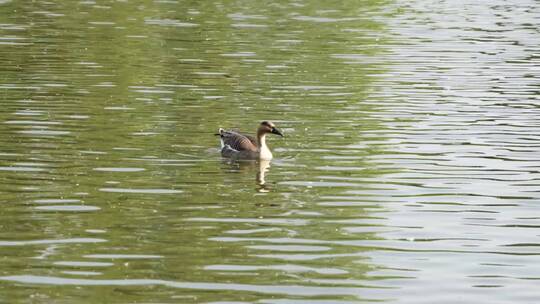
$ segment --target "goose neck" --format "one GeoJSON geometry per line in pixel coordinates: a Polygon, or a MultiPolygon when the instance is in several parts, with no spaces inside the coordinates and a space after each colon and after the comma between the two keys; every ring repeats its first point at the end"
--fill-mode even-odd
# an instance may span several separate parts
{"type": "Polygon", "coordinates": [[[259,133],[258,136],[258,140],[259,148],[266,147],[267,147],[266,144],[266,133],[259,133]]]}

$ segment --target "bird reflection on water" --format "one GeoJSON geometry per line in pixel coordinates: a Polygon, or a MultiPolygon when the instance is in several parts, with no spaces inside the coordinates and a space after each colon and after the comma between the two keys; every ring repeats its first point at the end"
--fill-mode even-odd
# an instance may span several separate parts
{"type": "Polygon", "coordinates": [[[265,178],[266,177],[266,173],[269,172],[271,160],[260,160],[258,161],[259,165],[258,171],[256,176],[256,180],[259,187],[258,191],[263,193],[266,192],[270,192],[270,188],[267,186],[265,178]]]}
{"type": "Polygon", "coordinates": [[[266,180],[267,174],[270,170],[271,164],[271,160],[247,160],[239,161],[228,159],[223,159],[224,163],[228,165],[230,169],[237,172],[244,173],[250,173],[255,172],[255,178],[257,186],[257,191],[262,193],[266,193],[271,191],[271,187],[266,180]]]}

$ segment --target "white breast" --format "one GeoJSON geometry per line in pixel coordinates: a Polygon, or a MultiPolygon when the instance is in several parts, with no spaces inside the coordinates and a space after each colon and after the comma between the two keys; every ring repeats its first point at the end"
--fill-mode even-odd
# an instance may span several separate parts
{"type": "Polygon", "coordinates": [[[266,145],[262,146],[261,145],[260,152],[260,157],[258,157],[262,160],[271,160],[273,157],[272,153],[266,145]]]}

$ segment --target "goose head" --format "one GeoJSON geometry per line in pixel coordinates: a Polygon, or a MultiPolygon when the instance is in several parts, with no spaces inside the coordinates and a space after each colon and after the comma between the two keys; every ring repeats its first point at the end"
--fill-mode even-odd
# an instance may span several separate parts
{"type": "Polygon", "coordinates": [[[260,125],[257,133],[260,135],[270,134],[274,134],[278,135],[282,137],[284,136],[282,132],[278,129],[275,126],[272,122],[268,121],[262,121],[260,125]]]}

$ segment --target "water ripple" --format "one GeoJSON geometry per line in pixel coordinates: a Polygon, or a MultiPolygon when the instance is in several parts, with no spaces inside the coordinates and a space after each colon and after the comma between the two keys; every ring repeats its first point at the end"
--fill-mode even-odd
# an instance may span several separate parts
{"type": "Polygon", "coordinates": [[[360,296],[361,292],[357,287],[352,288],[344,287],[318,287],[306,286],[284,285],[261,285],[239,284],[217,283],[187,282],[181,282],[151,279],[119,279],[115,280],[82,279],[77,279],[47,276],[23,275],[17,275],[13,276],[6,276],[0,277],[0,280],[20,283],[71,286],[148,286],[159,285],[172,288],[205,290],[226,291],[247,291],[257,293],[282,295],[301,296],[344,295],[360,296]]]}
{"type": "Polygon", "coordinates": [[[17,241],[0,241],[0,246],[21,246],[42,245],[62,244],[85,243],[95,243],[108,242],[104,239],[92,238],[72,238],[70,239],[61,239],[39,240],[17,241]]]}
{"type": "Polygon", "coordinates": [[[184,192],[182,190],[166,189],[144,189],[122,188],[101,188],[98,190],[103,192],[122,193],[129,193],[150,194],[176,194],[184,192]]]}

